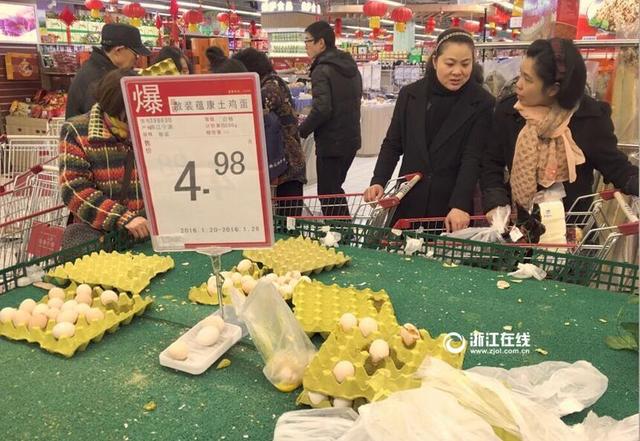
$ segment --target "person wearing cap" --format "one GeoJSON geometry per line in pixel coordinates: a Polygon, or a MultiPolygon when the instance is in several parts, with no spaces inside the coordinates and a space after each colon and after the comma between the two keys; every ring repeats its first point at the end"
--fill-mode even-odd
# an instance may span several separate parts
{"type": "Polygon", "coordinates": [[[95,101],[95,83],[101,79],[110,71],[119,68],[129,69],[133,68],[139,56],[147,56],[152,53],[143,45],[139,30],[131,25],[117,23],[103,25],[101,36],[101,47],[94,47],[91,56],[82,66],[72,82],[68,94],[65,118],[69,118],[89,112],[95,101]]]}

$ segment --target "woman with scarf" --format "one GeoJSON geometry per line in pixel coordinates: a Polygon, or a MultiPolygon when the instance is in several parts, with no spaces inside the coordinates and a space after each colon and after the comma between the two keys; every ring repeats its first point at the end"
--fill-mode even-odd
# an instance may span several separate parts
{"type": "MultiPolygon", "coordinates": [[[[594,100],[585,94],[586,68],[581,54],[571,40],[555,38],[548,40],[537,40],[530,45],[521,65],[521,72],[513,94],[501,100],[497,105],[493,121],[492,137],[484,156],[481,180],[484,208],[488,218],[492,219],[498,207],[516,203],[520,223],[534,225],[539,216],[537,202],[547,199],[551,189],[556,195],[566,193],[563,201],[565,210],[569,209],[579,196],[593,193],[594,169],[602,173],[605,181],[612,183],[624,193],[638,195],[638,170],[617,147],[617,141],[611,119],[611,109],[608,104],[594,100]],[[510,175],[505,179],[505,166],[510,175]]],[[[588,209],[589,200],[584,200],[584,206],[576,207],[579,211],[588,209]]],[[[535,235],[529,239],[535,241],[535,235]]]]}
{"type": "Polygon", "coordinates": [[[59,165],[61,192],[63,201],[72,214],[73,221],[66,229],[62,247],[68,248],[96,239],[106,232],[118,229],[127,230],[136,240],[149,237],[149,232],[138,175],[135,164],[120,83],[121,77],[137,75],[132,70],[118,69],[110,72],[99,82],[96,91],[96,102],[88,113],[71,118],[65,122],[61,130],[59,165]]]}
{"type": "Polygon", "coordinates": [[[374,201],[382,196],[384,187],[391,177],[399,159],[403,155],[400,175],[421,171],[423,178],[403,199],[396,211],[392,223],[397,219],[424,217],[445,217],[444,227],[448,231],[455,231],[468,227],[473,208],[473,196],[479,176],[483,150],[489,133],[494,99],[478,82],[474,74],[474,40],[469,33],[461,29],[450,28],[439,35],[424,78],[403,88],[399,94],[390,126],[381,148],[370,187],[364,193],[364,201],[374,201]]]}

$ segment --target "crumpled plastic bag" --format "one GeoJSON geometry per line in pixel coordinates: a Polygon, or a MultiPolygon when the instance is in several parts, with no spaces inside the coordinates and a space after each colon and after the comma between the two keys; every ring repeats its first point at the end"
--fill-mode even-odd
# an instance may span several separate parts
{"type": "Polygon", "coordinates": [[[324,409],[311,409],[292,411],[283,414],[278,418],[274,432],[274,441],[303,441],[307,440],[320,441],[334,441],[338,439],[348,430],[353,426],[358,415],[352,408],[326,408],[324,409]]]}
{"type": "Polygon", "coordinates": [[[512,390],[540,405],[558,417],[581,411],[592,405],[606,392],[608,384],[608,378],[587,361],[581,360],[572,364],[561,361],[546,361],[536,365],[513,368],[509,370],[496,367],[477,366],[465,371],[500,380],[512,390]]]}
{"type": "Polygon", "coordinates": [[[572,426],[572,430],[584,441],[637,441],[639,438],[638,434],[640,430],[640,415],[636,414],[619,421],[607,416],[598,417],[594,412],[590,411],[585,419],[583,423],[572,426]]]}
{"type": "Polygon", "coordinates": [[[408,237],[406,240],[404,251],[406,255],[412,255],[423,247],[424,243],[424,238],[417,239],[415,238],[408,237]]]}
{"type": "Polygon", "coordinates": [[[341,238],[341,233],[331,231],[329,226],[327,226],[320,229],[327,234],[319,240],[321,244],[327,247],[338,247],[339,242],[341,238]]]}
{"type": "Polygon", "coordinates": [[[353,427],[341,437],[338,441],[422,441],[427,440],[450,441],[500,441],[489,424],[476,414],[460,405],[454,396],[429,386],[394,393],[384,400],[364,405],[359,408],[360,416],[353,427]]]}
{"type": "Polygon", "coordinates": [[[538,280],[542,280],[546,278],[547,273],[541,268],[529,263],[517,263],[518,268],[516,271],[508,273],[508,275],[515,278],[524,279],[533,277],[538,280]]]}
{"type": "Polygon", "coordinates": [[[484,242],[504,242],[503,233],[505,232],[510,219],[511,211],[511,207],[507,205],[505,206],[495,207],[490,227],[470,227],[450,233],[444,233],[441,235],[450,237],[470,240],[484,242]]]}

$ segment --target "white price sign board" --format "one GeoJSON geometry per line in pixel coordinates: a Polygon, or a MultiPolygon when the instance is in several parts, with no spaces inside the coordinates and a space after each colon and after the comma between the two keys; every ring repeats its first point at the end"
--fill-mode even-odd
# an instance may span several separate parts
{"type": "Polygon", "coordinates": [[[175,251],[219,247],[235,249],[269,247],[273,244],[273,225],[260,89],[258,75],[253,73],[242,74],[148,77],[125,77],[122,81],[127,116],[131,130],[136,161],[142,185],[146,212],[151,228],[153,248],[157,251],[175,251]]]}

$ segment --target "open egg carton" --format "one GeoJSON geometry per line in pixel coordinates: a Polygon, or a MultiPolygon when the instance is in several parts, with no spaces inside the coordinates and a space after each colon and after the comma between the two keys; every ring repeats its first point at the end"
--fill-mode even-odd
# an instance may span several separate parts
{"type": "Polygon", "coordinates": [[[297,403],[317,407],[337,407],[354,406],[383,399],[397,391],[420,387],[420,381],[413,376],[427,355],[441,359],[456,368],[462,368],[464,351],[454,354],[446,350],[444,346],[446,334],[442,334],[435,339],[424,329],[419,330],[409,323],[403,326],[392,326],[381,323],[376,327],[369,327],[364,333],[363,320],[371,320],[360,317],[357,325],[353,324],[351,329],[343,327],[342,323],[338,324],[320,349],[317,355],[306,368],[303,379],[304,391],[297,397],[297,403]]]}
{"type": "Polygon", "coordinates": [[[138,294],[149,285],[152,278],[159,274],[174,268],[174,261],[170,256],[166,256],[125,253],[112,252],[108,253],[101,251],[89,254],[75,260],[56,267],[47,274],[47,280],[58,285],[63,285],[69,281],[94,285],[100,285],[107,289],[113,289],[138,294]]]}
{"type": "Polygon", "coordinates": [[[153,76],[176,75],[180,75],[180,72],[175,64],[172,59],[166,59],[158,62],[146,68],[139,70],[139,75],[144,76],[153,76]]]}
{"type": "MultiPolygon", "coordinates": [[[[79,285],[86,287],[90,295],[84,303],[75,301],[77,305],[83,304],[87,306],[82,313],[77,306],[67,308],[63,304],[55,315],[50,313],[55,309],[53,293],[46,295],[37,303],[29,299],[23,302],[19,309],[5,308],[0,312],[0,335],[12,340],[25,340],[31,343],[37,343],[42,349],[71,358],[77,351],[84,351],[91,342],[99,343],[106,333],[114,333],[122,325],[129,325],[135,316],[140,316],[153,301],[149,296],[143,298],[137,294],[130,296],[123,292],[104,291],[99,287],[92,288],[87,285],[79,285]],[[23,310],[23,304],[30,300],[32,304],[26,322],[25,317],[17,318],[15,313],[23,310]],[[72,319],[62,319],[63,314],[73,309],[72,319]],[[45,316],[42,324],[37,323],[36,316],[45,316]],[[56,328],[58,324],[63,324],[62,328],[56,328]]],[[[79,298],[76,294],[77,284],[73,283],[65,289],[52,288],[61,294],[55,297],[65,303],[79,298]]]]}
{"type": "Polygon", "coordinates": [[[323,246],[317,241],[307,238],[298,237],[278,240],[272,248],[263,250],[245,250],[243,254],[246,258],[259,263],[269,268],[277,274],[284,274],[291,271],[298,271],[304,275],[326,271],[341,267],[350,262],[351,258],[347,256],[342,252],[338,252],[333,248],[328,248],[323,246]]]}
{"type": "Polygon", "coordinates": [[[318,281],[299,283],[294,290],[292,301],[294,308],[294,314],[305,332],[309,334],[321,333],[325,336],[334,329],[335,325],[343,314],[350,312],[359,317],[372,317],[385,326],[396,327],[398,324],[392,304],[388,295],[384,290],[376,291],[369,289],[360,290],[353,287],[341,287],[337,285],[326,285],[318,281]]]}

